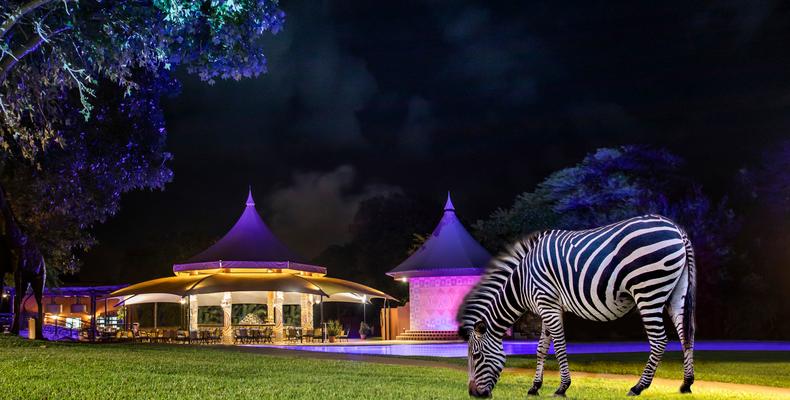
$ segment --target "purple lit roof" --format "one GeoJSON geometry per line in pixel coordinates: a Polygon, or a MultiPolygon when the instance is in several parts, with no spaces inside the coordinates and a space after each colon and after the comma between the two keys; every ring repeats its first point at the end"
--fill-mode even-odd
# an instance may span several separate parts
{"type": "Polygon", "coordinates": [[[174,264],[173,268],[174,272],[223,268],[256,268],[291,269],[322,273],[327,273],[325,268],[304,263],[302,257],[297,255],[277,239],[262,219],[255,208],[255,204],[250,190],[246,202],[245,210],[232,228],[218,241],[207,249],[182,263],[174,264]]]}
{"type": "Polygon", "coordinates": [[[431,235],[422,246],[403,262],[386,274],[395,278],[408,277],[435,276],[480,275],[484,269],[491,256],[468,232],[457,218],[452,201],[448,192],[443,216],[431,235]]]}

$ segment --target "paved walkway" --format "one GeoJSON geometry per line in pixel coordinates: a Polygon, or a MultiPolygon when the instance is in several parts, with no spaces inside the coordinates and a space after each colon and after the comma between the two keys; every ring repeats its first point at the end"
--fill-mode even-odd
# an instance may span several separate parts
{"type": "MultiPolygon", "coordinates": [[[[467,369],[465,365],[432,360],[427,360],[399,357],[389,357],[358,354],[311,352],[268,347],[257,347],[237,346],[230,348],[226,346],[216,346],[223,349],[232,349],[237,351],[285,357],[295,357],[302,358],[307,357],[319,359],[358,361],[392,365],[428,367],[437,368],[448,368],[463,371],[467,369]]],[[[732,391],[769,395],[779,399],[790,399],[790,388],[780,388],[776,387],[697,380],[693,387],[709,390],[732,391]]],[[[623,380],[624,391],[640,378],[638,376],[602,373],[594,373],[578,371],[572,371],[572,376],[613,380],[623,380]]],[[[678,387],[683,381],[663,378],[654,378],[654,385],[678,387]]],[[[518,368],[506,368],[505,372],[523,374],[530,376],[534,375],[534,369],[518,368]]],[[[546,371],[545,376],[559,377],[559,373],[555,371],[546,371]]],[[[542,390],[552,390],[550,387],[542,390]]]]}

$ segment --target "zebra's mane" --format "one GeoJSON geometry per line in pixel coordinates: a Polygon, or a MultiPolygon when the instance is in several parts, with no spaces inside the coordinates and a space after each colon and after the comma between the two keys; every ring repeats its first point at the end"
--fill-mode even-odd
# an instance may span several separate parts
{"type": "Polygon", "coordinates": [[[505,284],[516,269],[529,252],[546,231],[535,231],[517,240],[489,261],[483,274],[480,280],[466,296],[459,308],[456,320],[461,328],[468,327],[472,322],[469,318],[473,313],[472,308],[477,302],[484,299],[490,298],[489,294],[502,291],[505,284]]]}

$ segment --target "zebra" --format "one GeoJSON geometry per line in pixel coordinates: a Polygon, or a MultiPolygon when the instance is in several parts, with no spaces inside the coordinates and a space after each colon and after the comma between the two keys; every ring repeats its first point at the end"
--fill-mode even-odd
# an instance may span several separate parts
{"type": "Polygon", "coordinates": [[[649,387],[667,343],[662,310],[666,307],[682,344],[685,376],[679,392],[690,393],[694,377],[693,353],[695,322],[694,317],[696,282],[696,269],[693,249],[685,231],[670,219],[659,215],[646,215],[583,231],[553,230],[536,232],[519,240],[490,262],[480,281],[465,298],[458,311],[459,335],[468,342],[468,390],[472,397],[489,397],[505,364],[502,338],[508,328],[527,311],[535,312],[543,322],[537,348],[537,361],[534,382],[527,394],[536,396],[542,385],[544,364],[549,346],[553,339],[556,359],[559,363],[561,382],[554,395],[564,397],[571,383],[563,324],[563,312],[570,312],[585,319],[596,321],[611,321],[622,317],[636,306],[642,320],[650,345],[650,353],[645,369],[639,380],[628,392],[628,396],[636,396],[649,387]]]}

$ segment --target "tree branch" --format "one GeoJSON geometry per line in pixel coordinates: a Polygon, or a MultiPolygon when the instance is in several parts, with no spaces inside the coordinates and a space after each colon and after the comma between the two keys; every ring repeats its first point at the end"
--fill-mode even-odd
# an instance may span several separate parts
{"type": "Polygon", "coordinates": [[[11,56],[6,56],[0,63],[0,83],[4,82],[10,70],[23,58],[27,55],[35,51],[45,42],[49,39],[67,30],[72,29],[69,27],[63,27],[56,30],[49,34],[46,38],[38,34],[31,37],[32,38],[21,47],[14,51],[11,56]]]}
{"type": "Polygon", "coordinates": [[[17,22],[24,16],[40,7],[52,2],[56,0],[33,0],[25,4],[15,11],[11,12],[9,16],[0,26],[0,38],[4,37],[7,32],[16,25],[17,22]]]}

